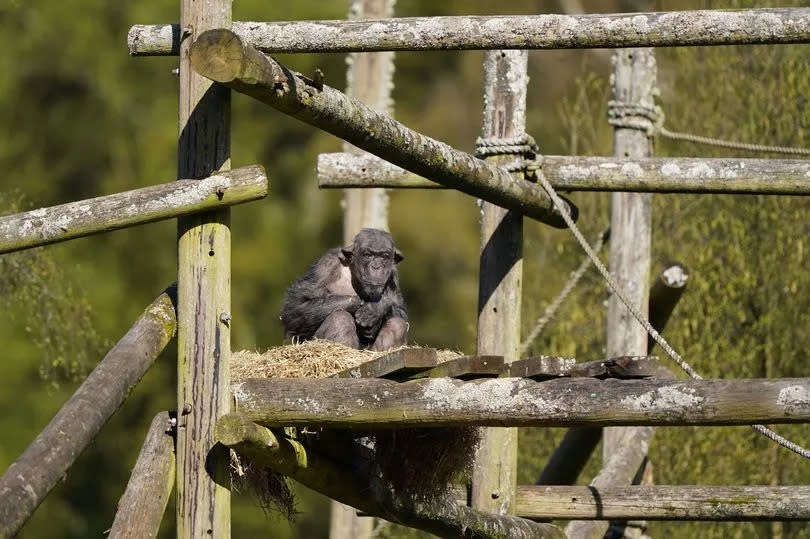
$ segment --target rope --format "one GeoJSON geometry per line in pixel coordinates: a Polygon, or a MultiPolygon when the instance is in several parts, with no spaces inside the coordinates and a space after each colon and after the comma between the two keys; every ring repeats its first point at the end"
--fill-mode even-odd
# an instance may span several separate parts
{"type": "Polygon", "coordinates": [[[801,155],[810,156],[810,149],[805,148],[778,146],[773,146],[730,141],[714,138],[706,137],[685,133],[671,131],[660,125],[657,129],[657,133],[668,139],[686,141],[725,148],[767,153],[777,153],[793,155],[801,155]]]}
{"type": "MultiPolygon", "coordinates": [[[[521,345],[521,355],[525,354],[532,343],[554,317],[562,304],[574,289],[585,273],[590,266],[591,262],[590,258],[586,255],[577,268],[571,275],[559,294],[554,300],[546,309],[542,316],[538,318],[532,330],[521,345]]],[[[599,252],[607,239],[609,234],[609,227],[600,232],[592,248],[594,252],[599,252]]]]}
{"type": "MultiPolygon", "coordinates": [[[[618,297],[628,310],[639,323],[676,364],[693,379],[699,380],[703,379],[669,344],[651,325],[631,303],[627,298],[624,290],[619,287],[611,273],[607,269],[590,246],[568,213],[566,206],[546,179],[542,174],[538,174],[536,178],[546,191],[571,231],[605,280],[614,294],[618,297]]],[[[755,424],[752,428],[784,447],[810,460],[810,451],[794,443],[789,441],[763,425],[755,424]]]]}
{"type": "Polygon", "coordinates": [[[479,137],[476,141],[476,157],[481,158],[498,155],[509,155],[534,156],[539,149],[534,139],[530,134],[524,134],[517,137],[508,137],[504,138],[496,137],[479,137]]]}

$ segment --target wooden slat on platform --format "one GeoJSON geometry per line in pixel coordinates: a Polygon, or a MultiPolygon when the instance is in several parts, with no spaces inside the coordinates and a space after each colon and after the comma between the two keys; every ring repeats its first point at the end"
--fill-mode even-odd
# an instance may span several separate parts
{"type": "Polygon", "coordinates": [[[464,356],[448,361],[441,363],[437,366],[429,370],[416,374],[411,378],[439,378],[444,377],[455,378],[465,380],[481,378],[490,378],[499,376],[505,372],[504,360],[503,356],[493,355],[472,355],[470,356],[464,356]]]}
{"type": "Polygon", "coordinates": [[[625,356],[576,364],[575,359],[549,356],[540,356],[517,361],[510,365],[509,376],[529,378],[536,380],[543,380],[560,377],[580,377],[632,379],[637,378],[671,378],[668,369],[662,366],[656,357],[642,356],[625,356]]]}
{"type": "Polygon", "coordinates": [[[332,377],[341,378],[381,378],[400,379],[435,367],[439,364],[436,350],[429,348],[404,348],[360,365],[337,373],[332,377]]]}

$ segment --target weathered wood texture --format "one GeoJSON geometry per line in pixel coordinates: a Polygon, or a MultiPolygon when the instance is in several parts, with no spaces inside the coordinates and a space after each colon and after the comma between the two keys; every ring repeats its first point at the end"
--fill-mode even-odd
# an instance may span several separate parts
{"type": "Polygon", "coordinates": [[[124,493],[119,501],[114,521],[108,536],[110,539],[131,538],[136,539],[157,537],[161,521],[175,481],[174,437],[169,412],[160,412],[153,420],[124,493]]]}
{"type": "Polygon", "coordinates": [[[530,378],[536,380],[545,380],[562,377],[619,378],[623,379],[656,377],[671,378],[671,373],[667,368],[660,364],[658,358],[642,356],[625,356],[581,363],[577,363],[573,358],[567,358],[551,356],[539,356],[513,362],[509,366],[510,376],[530,378]]]}
{"type": "MultiPolygon", "coordinates": [[[[393,87],[394,59],[394,52],[379,52],[377,53],[352,53],[347,58],[348,67],[346,92],[347,96],[363,102],[378,112],[392,116],[392,101],[391,92],[393,87]]],[[[344,193],[344,211],[343,234],[345,244],[349,244],[357,233],[363,228],[367,227],[388,230],[388,195],[384,189],[347,189],[344,193]]],[[[353,0],[350,9],[351,20],[390,18],[393,14],[394,0],[353,0]]],[[[369,155],[345,141],[343,147],[344,152],[356,155],[369,155]]]]}
{"type": "MultiPolygon", "coordinates": [[[[521,318],[521,299],[523,271],[523,216],[519,213],[488,202],[482,202],[480,211],[481,229],[477,338],[477,353],[481,355],[501,355],[507,364],[519,359],[521,318]]],[[[486,139],[519,138],[525,136],[526,96],[528,81],[528,53],[524,51],[493,50],[485,53],[484,70],[484,107],[482,137],[486,139]]],[[[512,513],[517,473],[517,429],[492,428],[483,430],[475,457],[472,478],[471,507],[501,515],[512,513]]],[[[513,155],[495,156],[486,159],[496,164],[515,159],[513,155]]],[[[511,179],[515,183],[526,182],[521,174],[511,179]]]]}
{"type": "Polygon", "coordinates": [[[700,425],[740,425],[754,423],[793,423],[810,422],[810,379],[685,380],[681,381],[650,379],[625,380],[585,378],[564,378],[542,382],[513,378],[500,378],[465,382],[443,378],[430,378],[401,383],[384,379],[250,379],[234,385],[235,409],[246,413],[251,420],[270,426],[375,427],[484,425],[489,426],[555,426],[700,425]]]}
{"type": "MultiPolygon", "coordinates": [[[[557,227],[565,227],[564,222],[543,189],[528,181],[516,182],[508,171],[421,134],[330,87],[294,73],[243,42],[236,34],[227,30],[213,30],[203,34],[192,44],[191,61],[198,72],[237,91],[250,96],[302,121],[331,133],[365,150],[415,173],[427,176],[450,187],[557,227]]],[[[576,217],[576,208],[569,203],[569,211],[576,217]]]]}
{"type": "MultiPolygon", "coordinates": [[[[234,30],[250,44],[265,52],[339,52],[393,50],[536,49],[562,49],[751,44],[810,43],[810,8],[787,8],[732,11],[710,10],[614,14],[423,17],[362,21],[235,22],[234,30]]],[[[176,25],[135,25],[128,31],[129,52],[133,55],[177,55],[180,33],[176,25]]]]}
{"type": "MultiPolygon", "coordinates": [[[[333,462],[330,458],[299,441],[276,435],[269,430],[254,424],[242,414],[232,413],[220,419],[217,425],[217,436],[222,443],[249,457],[255,462],[269,467],[316,491],[375,516],[430,532],[441,537],[455,538],[459,537],[484,538],[508,537],[523,538],[557,538],[563,536],[556,527],[509,516],[500,516],[478,511],[456,503],[452,497],[430,503],[401,496],[382,483],[373,471],[370,455],[353,460],[352,465],[333,462]]],[[[358,453],[366,449],[356,443],[358,453]]]]}
{"type": "MultiPolygon", "coordinates": [[[[230,260],[231,254],[230,209],[178,219],[178,276],[179,308],[178,312],[177,465],[177,538],[217,537],[230,537],[230,475],[228,450],[214,444],[213,430],[216,419],[229,411],[230,365],[230,260]]],[[[188,53],[191,42],[207,29],[231,27],[231,0],[181,0],[181,27],[186,35],[181,36],[179,72],[179,111],[178,178],[200,178],[230,168],[230,91],[197,74],[191,67],[188,53]]]]}
{"type": "Polygon", "coordinates": [[[176,330],[176,316],[174,304],[175,291],[171,288],[156,299],[139,318],[132,327],[107,354],[45,428],[0,478],[0,537],[11,537],[15,535],[48,493],[59,482],[76,459],[117,409],[171,339],[176,330]]]}
{"type": "Polygon", "coordinates": [[[366,362],[355,367],[337,373],[332,377],[343,378],[369,378],[373,377],[382,378],[401,379],[433,368],[439,365],[436,350],[429,348],[405,348],[387,354],[371,361],[366,362]]]}
{"type": "MultiPolygon", "coordinates": [[[[556,189],[564,191],[616,191],[672,193],[759,194],[810,195],[810,162],[806,160],[714,158],[639,158],[545,155],[542,170],[550,184],[556,189]]],[[[346,153],[327,153],[318,155],[317,176],[320,188],[374,187],[397,188],[445,188],[445,186],[409,172],[375,156],[369,155],[357,156],[346,153]]]]}
{"type": "Polygon", "coordinates": [[[93,234],[119,229],[246,202],[263,198],[267,193],[267,179],[263,167],[257,165],[213,175],[201,181],[193,180],[183,180],[86,200],[0,217],[0,254],[68,240],[93,234]]]}
{"type": "Polygon", "coordinates": [[[479,356],[464,356],[448,361],[442,363],[431,369],[412,376],[411,378],[416,378],[427,377],[436,378],[447,377],[461,379],[472,379],[496,377],[504,374],[505,370],[504,358],[502,356],[490,355],[481,355],[479,356]]]}
{"type": "Polygon", "coordinates": [[[585,486],[552,487],[534,486],[518,486],[516,514],[524,517],[540,519],[584,519],[669,520],[743,521],[764,520],[810,520],[810,487],[806,486],[620,486],[600,488],[585,486]]]}
{"type": "MultiPolygon", "coordinates": [[[[609,256],[610,269],[619,285],[627,295],[627,300],[646,318],[649,296],[648,278],[650,263],[652,231],[652,194],[617,192],[611,196],[611,236],[609,256]]],[[[595,487],[604,487],[612,485],[629,485],[644,460],[653,431],[650,427],[635,428],[604,428],[603,443],[602,469],[590,484],[595,487]]],[[[657,80],[656,65],[652,49],[621,49],[614,52],[613,101],[624,105],[651,108],[655,105],[654,98],[657,80]]],[[[606,353],[610,356],[624,354],[647,355],[647,334],[615,294],[611,294],[608,303],[606,353]]],[[[632,126],[637,118],[625,117],[629,125],[614,127],[614,153],[616,157],[639,159],[651,157],[652,146],[648,131],[632,126]]],[[[593,522],[572,522],[565,530],[569,537],[603,537],[608,527],[608,521],[593,522]]]]}

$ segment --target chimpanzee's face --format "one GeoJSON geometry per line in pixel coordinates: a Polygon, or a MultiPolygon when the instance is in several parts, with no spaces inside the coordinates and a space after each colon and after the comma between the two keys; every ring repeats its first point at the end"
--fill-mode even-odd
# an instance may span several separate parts
{"type": "Polygon", "coordinates": [[[395,264],[403,259],[402,254],[395,248],[392,237],[386,232],[374,229],[363,229],[355,238],[352,245],[342,250],[343,255],[348,261],[352,276],[352,284],[359,296],[366,301],[378,301],[382,295],[394,269],[395,264]]]}

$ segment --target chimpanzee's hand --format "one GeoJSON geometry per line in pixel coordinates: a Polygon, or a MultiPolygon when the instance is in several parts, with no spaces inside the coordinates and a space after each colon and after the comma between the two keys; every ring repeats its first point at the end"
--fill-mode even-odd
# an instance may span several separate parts
{"type": "Polygon", "coordinates": [[[358,296],[353,296],[350,300],[349,304],[345,308],[346,311],[354,315],[358,309],[363,306],[365,302],[358,296]]]}
{"type": "Polygon", "coordinates": [[[355,313],[355,321],[357,326],[358,332],[364,339],[371,340],[376,336],[383,322],[388,307],[382,302],[365,302],[355,313]]]}

